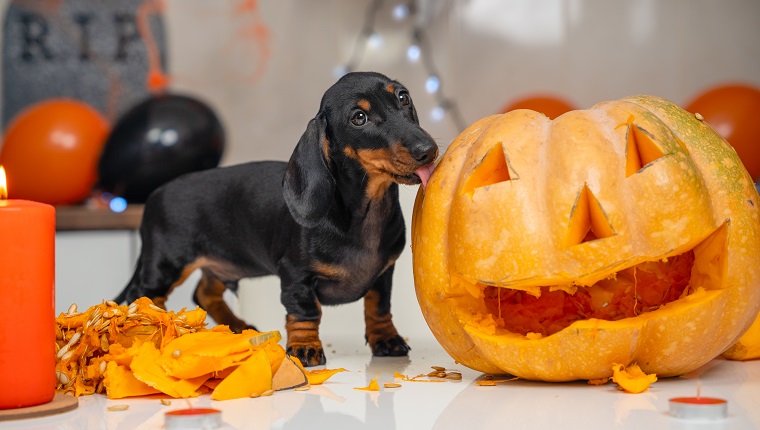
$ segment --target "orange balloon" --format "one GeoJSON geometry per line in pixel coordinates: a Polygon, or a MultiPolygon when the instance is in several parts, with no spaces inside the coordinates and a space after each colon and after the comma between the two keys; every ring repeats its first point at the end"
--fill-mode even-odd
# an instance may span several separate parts
{"type": "Polygon", "coordinates": [[[578,109],[568,102],[560,98],[550,95],[537,95],[519,99],[505,106],[501,112],[504,113],[518,109],[529,109],[542,113],[551,119],[553,119],[569,111],[578,109]]]}
{"type": "Polygon", "coordinates": [[[110,128],[109,124],[101,114],[83,102],[67,99],[51,99],[34,105],[19,113],[7,128],[0,153],[0,164],[5,166],[9,198],[31,200],[55,205],[79,203],[88,196],[97,178],[97,164],[110,128]]]}
{"type": "Polygon", "coordinates": [[[748,85],[736,84],[718,86],[708,90],[686,105],[685,109],[693,113],[700,113],[710,125],[733,146],[752,178],[756,180],[760,177],[760,136],[757,125],[757,118],[760,111],[760,89],[748,85]]]}

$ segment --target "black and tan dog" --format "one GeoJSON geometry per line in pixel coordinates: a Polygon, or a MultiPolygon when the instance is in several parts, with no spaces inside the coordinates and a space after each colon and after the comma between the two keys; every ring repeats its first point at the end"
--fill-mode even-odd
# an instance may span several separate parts
{"type": "Polygon", "coordinates": [[[317,115],[309,123],[288,162],[255,162],[194,173],[178,178],[155,191],[146,202],[141,228],[142,249],[133,277],[115,301],[132,301],[144,295],[163,307],[169,293],[197,268],[203,273],[194,295],[194,300],[218,323],[229,325],[236,333],[251,326],[234,315],[222,298],[225,288],[236,290],[239,279],[275,274],[281,279],[281,301],[286,310],[287,351],[309,366],[326,363],[318,332],[322,305],[338,305],[364,298],[366,339],[375,356],[406,356],[409,348],[391,322],[390,303],[393,268],[405,245],[405,226],[398,198],[398,184],[418,184],[428,180],[437,151],[436,143],[420,126],[409,92],[403,85],[379,73],[348,73],[325,92],[317,115]]]}

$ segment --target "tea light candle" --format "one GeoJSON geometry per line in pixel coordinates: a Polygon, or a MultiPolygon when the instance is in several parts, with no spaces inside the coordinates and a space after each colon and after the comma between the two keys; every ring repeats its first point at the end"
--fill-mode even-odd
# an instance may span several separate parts
{"type": "Polygon", "coordinates": [[[723,419],[727,417],[728,405],[726,400],[717,398],[703,397],[700,395],[701,389],[701,384],[698,384],[696,397],[682,397],[672,398],[669,400],[670,410],[670,415],[677,418],[702,420],[705,419],[723,419]]]}
{"type": "Polygon", "coordinates": [[[24,200],[8,200],[4,168],[0,167],[0,377],[5,388],[0,391],[0,410],[38,405],[50,402],[53,398],[56,384],[55,369],[55,310],[54,306],[55,250],[55,209],[50,205],[24,200]]]}

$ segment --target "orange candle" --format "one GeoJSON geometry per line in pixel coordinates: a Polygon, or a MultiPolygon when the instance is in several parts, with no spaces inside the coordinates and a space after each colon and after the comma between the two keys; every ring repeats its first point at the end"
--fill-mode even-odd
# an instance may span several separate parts
{"type": "Polygon", "coordinates": [[[0,165],[0,379],[4,387],[0,391],[0,409],[18,408],[48,403],[53,399],[56,384],[55,369],[55,310],[54,306],[55,211],[52,206],[25,200],[8,200],[4,169],[0,165]]]}

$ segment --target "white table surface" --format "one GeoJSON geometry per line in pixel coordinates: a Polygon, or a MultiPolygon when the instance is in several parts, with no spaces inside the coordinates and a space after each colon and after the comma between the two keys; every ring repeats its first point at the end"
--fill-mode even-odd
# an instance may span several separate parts
{"type": "Polygon", "coordinates": [[[612,382],[601,386],[591,386],[584,382],[564,383],[545,383],[517,380],[491,387],[477,386],[474,381],[483,374],[456,364],[436,343],[414,345],[409,358],[372,358],[368,349],[358,338],[327,345],[328,368],[343,367],[350,371],[335,375],[324,384],[307,391],[280,391],[269,397],[216,402],[207,395],[188,400],[173,399],[168,407],[157,398],[110,400],[101,395],[81,397],[77,410],[53,416],[0,423],[0,429],[75,429],[142,430],[163,428],[165,411],[189,407],[213,407],[221,410],[225,429],[417,429],[450,429],[461,430],[484,429],[643,429],[647,430],[716,429],[736,430],[760,429],[760,361],[740,362],[716,360],[684,377],[660,379],[643,394],[628,394],[618,390],[612,382]],[[729,418],[715,421],[690,421],[671,417],[668,413],[668,398],[695,395],[699,383],[702,396],[727,399],[729,406],[729,418]],[[411,376],[431,372],[431,365],[462,371],[462,381],[437,383],[401,382],[402,387],[374,392],[358,391],[353,388],[367,386],[371,378],[378,377],[381,384],[394,381],[393,374],[397,372],[411,376]],[[129,405],[129,410],[116,412],[106,410],[112,405],[129,405]]]}

